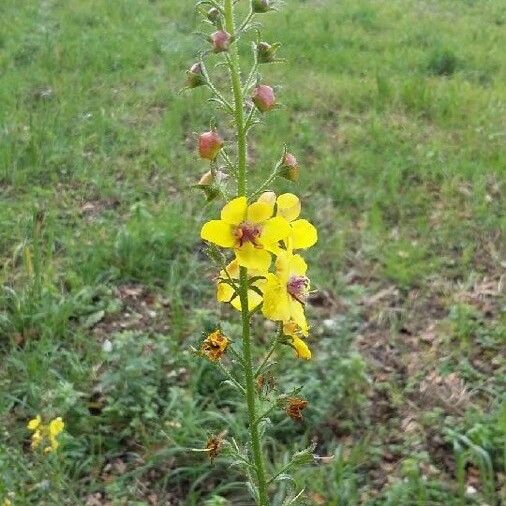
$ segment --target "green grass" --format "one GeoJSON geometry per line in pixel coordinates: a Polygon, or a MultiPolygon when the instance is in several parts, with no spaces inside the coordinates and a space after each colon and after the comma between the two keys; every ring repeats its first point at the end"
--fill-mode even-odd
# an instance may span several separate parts
{"type": "MultiPolygon", "coordinates": [[[[264,69],[265,82],[276,84],[283,107],[255,131],[250,150],[253,183],[264,177],[286,142],[302,164],[301,183],[294,188],[283,182],[277,188],[301,193],[305,212],[320,229],[320,241],[310,254],[312,283],[325,295],[308,309],[314,329],[311,344],[316,359],[308,363],[293,362],[290,351],[280,354],[279,385],[301,385],[310,405],[304,424],[295,425],[277,413],[267,434],[268,454],[278,462],[315,439],[319,456],[334,456],[330,463],[309,466],[295,478],[308,504],[351,505],[497,504],[506,494],[505,360],[504,261],[506,134],[506,8],[499,0],[355,0],[307,2],[288,1],[279,14],[265,17],[266,40],[283,42],[280,52],[288,63],[264,69]]],[[[229,433],[244,434],[242,408],[217,371],[190,355],[189,346],[198,344],[203,331],[221,321],[230,335],[237,335],[237,320],[213,303],[212,273],[198,237],[201,222],[218,211],[190,187],[207,168],[195,153],[196,133],[222,118],[205,105],[206,91],[178,95],[186,71],[202,47],[192,3],[169,0],[109,2],[105,0],[5,0],[0,3],[0,241],[2,291],[0,295],[0,498],[13,491],[15,504],[84,504],[93,497],[105,504],[228,504],[251,504],[238,472],[219,459],[212,465],[193,448],[203,448],[209,435],[231,427],[229,433]],[[29,450],[26,422],[36,413],[64,417],[67,430],[59,457],[38,462],[29,450]]],[[[264,335],[260,319],[254,335],[264,335]]],[[[221,130],[231,139],[227,124],[221,130]]]]}

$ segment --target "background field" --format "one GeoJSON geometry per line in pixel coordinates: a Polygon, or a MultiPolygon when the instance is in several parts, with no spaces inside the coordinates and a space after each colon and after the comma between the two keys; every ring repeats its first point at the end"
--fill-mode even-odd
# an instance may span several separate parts
{"type": "MultiPolygon", "coordinates": [[[[268,453],[279,462],[290,452],[316,442],[319,456],[335,456],[305,469],[296,477],[309,505],[497,505],[506,495],[506,338],[504,257],[506,144],[506,5],[499,0],[288,0],[281,13],[265,18],[266,40],[282,42],[286,64],[265,68],[265,82],[276,83],[284,107],[255,132],[250,152],[253,179],[265,174],[286,142],[301,161],[302,177],[299,186],[306,214],[320,228],[320,241],[310,254],[312,282],[320,290],[309,305],[314,361],[294,362],[290,349],[280,355],[279,386],[302,384],[310,405],[302,425],[276,414],[267,436],[268,453]]],[[[243,434],[243,411],[217,371],[188,352],[220,319],[233,336],[238,321],[213,302],[212,272],[198,237],[201,222],[218,211],[214,204],[204,209],[201,195],[188,189],[206,168],[194,152],[195,135],[213,120],[204,91],[179,95],[186,70],[202,45],[191,0],[1,0],[0,5],[0,271],[0,500],[10,491],[15,505],[198,505],[251,505],[239,474],[219,459],[211,465],[203,454],[188,450],[203,447],[209,435],[230,426],[233,433],[243,434]],[[37,413],[65,418],[66,432],[60,455],[39,462],[30,452],[26,421],[37,413]]],[[[256,342],[262,344],[267,330],[259,320],[255,322],[256,342]]]]}

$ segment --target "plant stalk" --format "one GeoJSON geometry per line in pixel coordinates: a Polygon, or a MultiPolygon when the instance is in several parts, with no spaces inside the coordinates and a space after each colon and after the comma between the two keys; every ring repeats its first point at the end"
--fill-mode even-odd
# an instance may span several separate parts
{"type": "MultiPolygon", "coordinates": [[[[240,284],[239,295],[241,303],[243,357],[245,376],[246,396],[251,444],[256,473],[259,498],[259,506],[268,506],[267,481],[266,483],[265,469],[257,423],[254,375],[251,350],[250,321],[248,298],[248,273],[246,268],[240,267],[240,284]]],[[[247,140],[247,135],[244,112],[244,100],[241,79],[238,49],[235,42],[230,49],[230,58],[228,58],[232,88],[234,99],[234,113],[237,132],[238,165],[237,176],[237,190],[238,196],[246,196],[247,140]]],[[[235,39],[236,35],[234,13],[233,0],[224,0],[224,11],[226,31],[235,39]]]]}

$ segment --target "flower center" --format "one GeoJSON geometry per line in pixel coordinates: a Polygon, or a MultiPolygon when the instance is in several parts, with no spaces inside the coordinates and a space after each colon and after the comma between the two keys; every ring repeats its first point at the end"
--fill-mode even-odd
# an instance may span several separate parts
{"type": "Polygon", "coordinates": [[[291,276],[287,284],[287,290],[290,295],[296,300],[302,304],[305,304],[305,299],[307,295],[309,287],[309,279],[305,276],[291,276]]]}
{"type": "Polygon", "coordinates": [[[259,226],[248,222],[244,222],[238,225],[234,231],[234,235],[238,242],[240,248],[244,243],[249,242],[253,244],[257,249],[262,247],[257,241],[261,234],[261,230],[259,226]]]}

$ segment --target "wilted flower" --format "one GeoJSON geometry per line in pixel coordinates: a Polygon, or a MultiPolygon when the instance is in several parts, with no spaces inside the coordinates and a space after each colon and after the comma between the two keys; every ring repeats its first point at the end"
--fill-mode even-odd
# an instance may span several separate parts
{"type": "Polygon", "coordinates": [[[195,88],[206,84],[206,80],[203,72],[202,63],[195,63],[187,72],[187,84],[188,88],[195,88]]]}
{"type": "Polygon", "coordinates": [[[209,458],[211,461],[215,458],[216,458],[220,451],[222,447],[223,443],[223,438],[221,434],[217,436],[211,436],[208,440],[206,446],[206,450],[208,453],[209,458]]]}
{"type": "Polygon", "coordinates": [[[258,85],[253,91],[252,100],[255,105],[259,111],[263,113],[267,112],[275,107],[276,103],[276,99],[272,87],[265,85],[258,85]]]}
{"type": "Polygon", "coordinates": [[[223,140],[217,132],[213,130],[200,134],[198,141],[198,148],[199,154],[201,158],[211,160],[215,160],[224,144],[223,140]]]}
{"type": "Polygon", "coordinates": [[[207,336],[203,342],[201,346],[201,352],[210,360],[215,362],[221,359],[229,345],[229,339],[218,329],[207,336]]]}
{"type": "Polygon", "coordinates": [[[248,205],[246,197],[237,197],[223,207],[220,220],[212,220],[204,224],[201,230],[201,238],[211,242],[221,247],[234,249],[238,264],[249,269],[255,269],[262,272],[267,271],[271,263],[271,252],[275,253],[279,250],[278,242],[290,234],[290,226],[285,218],[280,216],[272,217],[273,211],[273,206],[264,202],[255,202],[248,205]]]}
{"type": "Polygon", "coordinates": [[[231,41],[231,35],[227,32],[223,30],[219,30],[210,35],[209,41],[211,42],[213,49],[213,53],[218,53],[228,51],[231,41]]]}
{"type": "Polygon", "coordinates": [[[287,415],[295,421],[303,421],[302,411],[307,407],[308,401],[297,397],[288,397],[285,401],[285,411],[287,415]]]}

